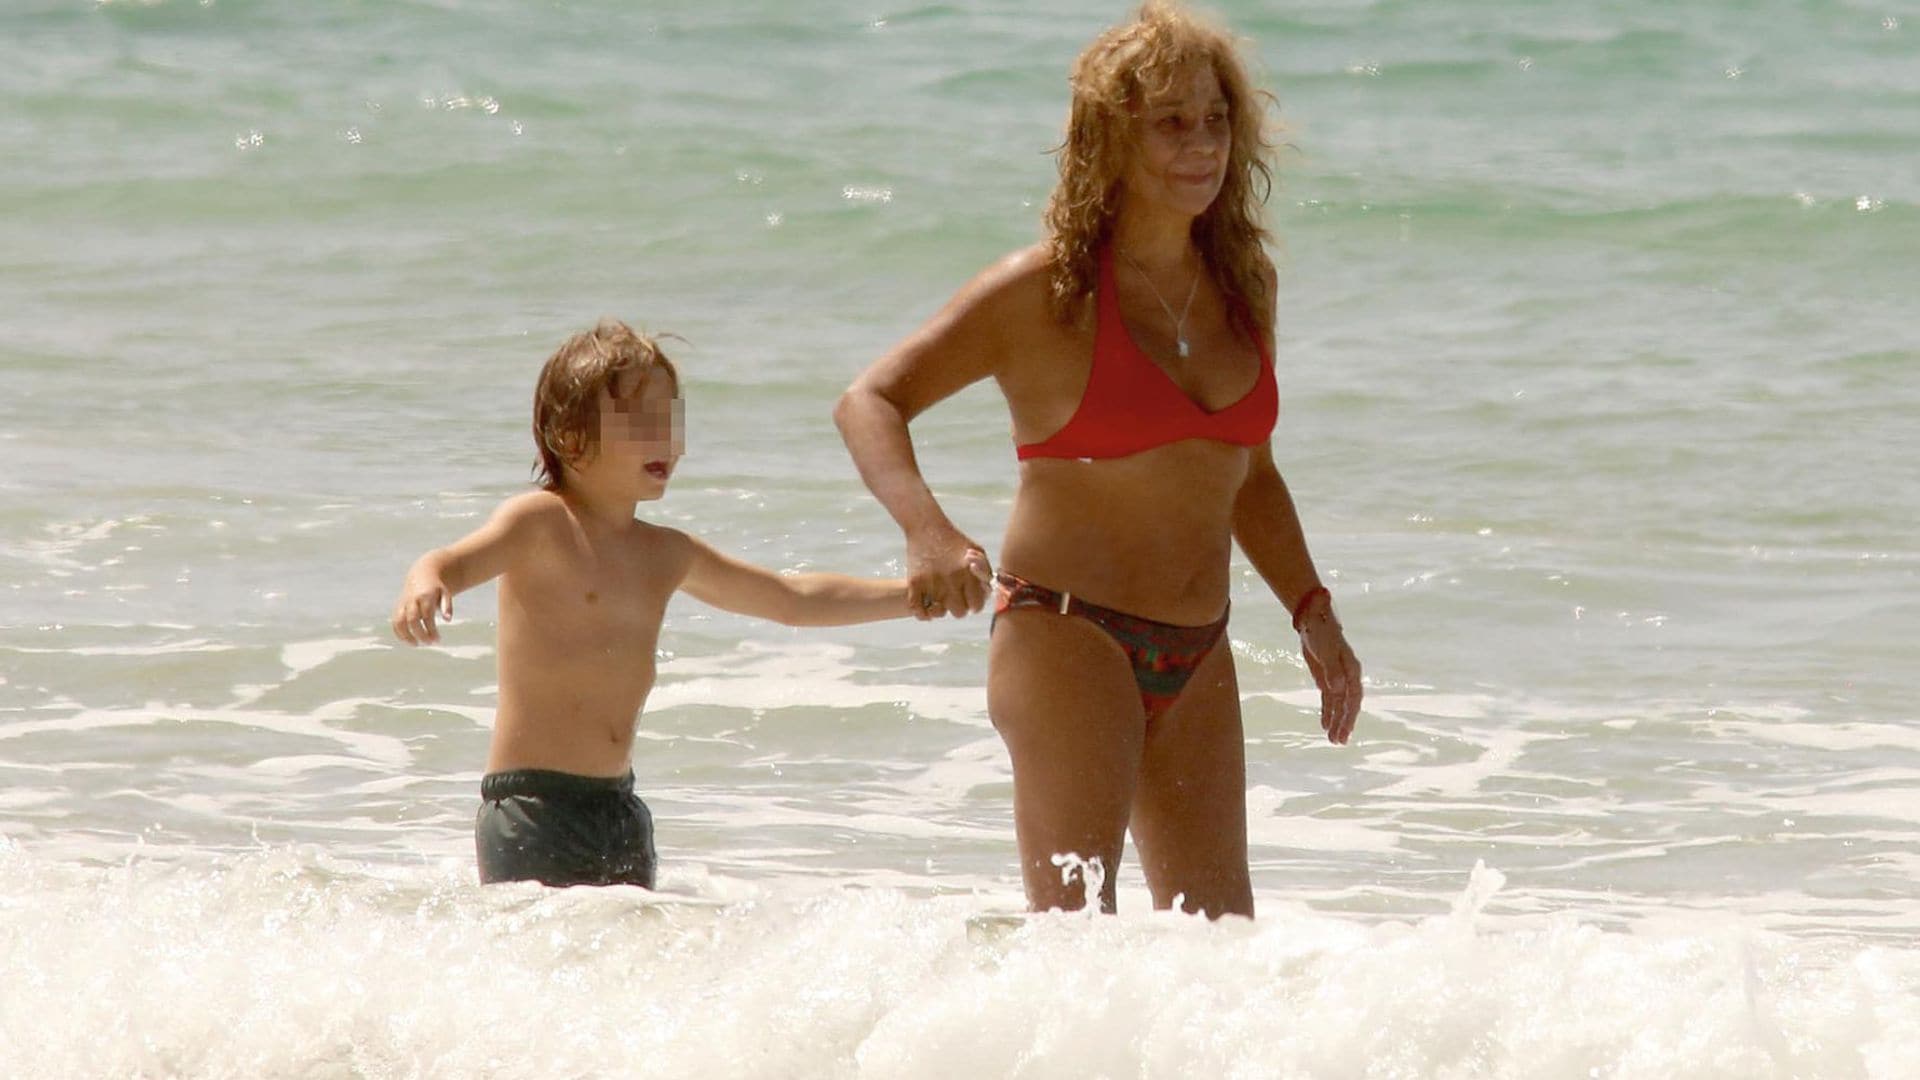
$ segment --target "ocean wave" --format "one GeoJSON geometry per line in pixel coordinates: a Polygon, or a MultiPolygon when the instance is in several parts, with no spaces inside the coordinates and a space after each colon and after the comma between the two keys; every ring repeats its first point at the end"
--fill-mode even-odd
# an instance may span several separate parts
{"type": "Polygon", "coordinates": [[[1727,913],[1673,911],[1626,931],[1602,929],[1576,915],[1508,919],[1487,914],[1502,875],[1482,868],[1456,886],[1451,911],[1415,921],[1338,919],[1271,897],[1257,923],[1141,912],[1117,917],[1012,914],[1007,895],[917,895],[892,888],[823,888],[668,873],[659,892],[473,885],[453,866],[374,871],[306,849],[271,849],[203,866],[144,861],[80,871],[0,841],[0,966],[29,998],[0,1015],[0,1069],[54,1079],[99,1075],[284,1077],[331,1072],[447,1077],[553,1075],[766,1077],[1331,1075],[1452,1077],[1900,1077],[1920,1050],[1920,952],[1911,944],[1832,943],[1779,934],[1727,913]]]}

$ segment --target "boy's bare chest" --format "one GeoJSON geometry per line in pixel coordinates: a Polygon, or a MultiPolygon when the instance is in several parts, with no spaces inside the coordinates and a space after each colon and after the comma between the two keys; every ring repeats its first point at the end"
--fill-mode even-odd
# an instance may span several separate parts
{"type": "Polygon", "coordinates": [[[598,548],[580,544],[552,554],[529,579],[519,599],[539,623],[550,628],[556,638],[595,642],[598,646],[637,645],[652,646],[674,585],[665,561],[639,545],[598,548]]]}

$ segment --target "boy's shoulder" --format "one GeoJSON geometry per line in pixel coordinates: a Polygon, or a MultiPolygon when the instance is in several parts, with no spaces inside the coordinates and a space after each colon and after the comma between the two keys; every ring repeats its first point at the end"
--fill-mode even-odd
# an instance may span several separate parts
{"type": "MultiPolygon", "coordinates": [[[[510,529],[526,529],[543,533],[549,530],[559,530],[570,534],[577,530],[582,521],[579,512],[559,493],[543,489],[517,494],[503,501],[494,512],[495,520],[510,529]]],[[[624,539],[629,542],[647,546],[665,545],[677,547],[690,542],[687,534],[670,527],[651,523],[635,516],[631,531],[624,539]]]]}
{"type": "MultiPolygon", "coordinates": [[[[543,534],[554,531],[572,535],[580,522],[573,507],[558,493],[542,489],[518,494],[503,501],[494,512],[495,523],[512,530],[543,534]]],[[[649,522],[636,516],[625,541],[636,546],[660,550],[663,554],[688,555],[699,542],[690,534],[674,527],[649,522]]]]}
{"type": "Polygon", "coordinates": [[[650,522],[636,517],[634,524],[634,539],[637,544],[656,549],[667,555],[679,557],[689,557],[697,542],[692,535],[680,529],[650,522]]]}
{"type": "Polygon", "coordinates": [[[515,495],[503,501],[495,510],[493,516],[495,521],[510,528],[523,525],[541,526],[548,525],[562,525],[572,520],[572,514],[564,499],[556,493],[545,490],[535,490],[515,495]]]}

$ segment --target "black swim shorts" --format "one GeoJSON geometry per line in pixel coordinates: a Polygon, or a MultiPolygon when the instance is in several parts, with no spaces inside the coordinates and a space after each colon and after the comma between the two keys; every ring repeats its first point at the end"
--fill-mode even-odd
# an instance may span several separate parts
{"type": "Polygon", "coordinates": [[[650,810],[634,793],[632,773],[619,777],[594,777],[541,769],[520,769],[488,774],[482,779],[482,803],[475,820],[475,838],[480,879],[484,883],[532,880],[551,886],[630,884],[653,888],[657,861],[650,810]]]}

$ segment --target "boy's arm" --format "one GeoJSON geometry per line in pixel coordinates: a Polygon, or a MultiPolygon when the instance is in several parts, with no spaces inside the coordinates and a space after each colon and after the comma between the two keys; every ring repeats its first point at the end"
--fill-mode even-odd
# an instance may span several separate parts
{"type": "Polygon", "coordinates": [[[763,618],[791,626],[824,626],[849,624],[910,616],[906,580],[862,578],[832,573],[779,574],[723,554],[698,539],[688,535],[689,563],[680,588],[702,602],[732,612],[763,618]]]}
{"type": "Polygon", "coordinates": [[[525,544],[529,519],[537,512],[543,493],[530,493],[504,502],[483,526],[451,544],[428,552],[415,561],[406,576],[390,623],[397,638],[413,645],[437,643],[440,639],[435,616],[451,619],[453,595],[495,578],[507,569],[517,549],[525,544]]]}

